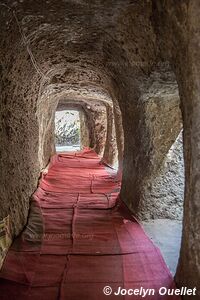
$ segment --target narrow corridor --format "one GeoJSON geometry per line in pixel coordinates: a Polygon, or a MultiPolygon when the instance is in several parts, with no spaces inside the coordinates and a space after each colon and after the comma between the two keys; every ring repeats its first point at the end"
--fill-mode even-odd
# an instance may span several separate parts
{"type": "MultiPolygon", "coordinates": [[[[114,171],[103,165],[95,152],[87,148],[80,152],[57,154],[52,157],[48,171],[42,175],[39,186],[32,198],[28,222],[26,227],[19,237],[15,239],[7,255],[0,274],[1,278],[0,284],[1,300],[40,300],[44,299],[53,300],[58,300],[133,299],[129,296],[121,295],[117,297],[113,294],[120,287],[128,289],[155,289],[155,294],[147,299],[169,299],[169,296],[161,296],[157,294],[160,287],[172,288],[174,285],[172,277],[167,268],[159,251],[148,238],[140,226],[132,216],[126,207],[119,199],[120,183],[116,181],[114,171]],[[113,291],[112,295],[108,296],[103,293],[104,286],[110,286],[113,291]]],[[[180,298],[176,296],[170,296],[171,300],[180,298]]],[[[141,294],[136,299],[143,299],[141,294]]]]}

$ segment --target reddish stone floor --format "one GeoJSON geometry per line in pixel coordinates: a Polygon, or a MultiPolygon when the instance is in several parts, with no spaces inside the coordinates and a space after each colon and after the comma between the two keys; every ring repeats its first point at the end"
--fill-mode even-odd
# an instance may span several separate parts
{"type": "Polygon", "coordinates": [[[148,299],[177,299],[177,297],[159,295],[158,291],[160,287],[174,288],[173,279],[159,251],[145,234],[143,230],[125,206],[119,199],[120,183],[116,179],[114,173],[108,172],[105,166],[101,164],[99,157],[91,149],[80,152],[60,154],[53,157],[47,174],[43,174],[38,189],[33,196],[28,223],[21,235],[14,241],[8,253],[0,274],[0,299],[5,300],[17,299],[24,300],[60,300],[131,299],[145,299],[141,296],[113,295],[119,287],[127,289],[154,289],[155,294],[148,296],[148,299]],[[111,295],[104,295],[103,290],[108,293],[112,291],[111,295]],[[111,287],[104,290],[105,285],[111,287]]]}

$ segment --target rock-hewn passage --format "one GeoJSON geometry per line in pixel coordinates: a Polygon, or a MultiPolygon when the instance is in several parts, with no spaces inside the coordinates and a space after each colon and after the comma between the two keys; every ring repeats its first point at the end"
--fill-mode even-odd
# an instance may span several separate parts
{"type": "MultiPolygon", "coordinates": [[[[130,289],[142,288],[149,289],[155,289],[155,294],[152,299],[168,299],[169,296],[158,296],[159,287],[166,287],[170,288],[174,286],[173,280],[158,250],[146,236],[140,226],[131,215],[127,208],[119,201],[118,196],[121,184],[115,180],[115,173],[106,170],[96,153],[90,150],[86,150],[81,152],[56,155],[52,158],[48,172],[42,176],[39,187],[33,196],[28,223],[21,235],[15,240],[9,251],[1,271],[0,287],[2,300],[16,299],[25,300],[46,299],[51,300],[108,299],[103,290],[104,286],[111,286],[114,292],[120,287],[130,289]]],[[[126,299],[121,294],[117,299],[126,299]]],[[[111,295],[109,299],[115,299],[116,295],[111,295]]],[[[170,295],[170,300],[177,298],[170,295]]]]}

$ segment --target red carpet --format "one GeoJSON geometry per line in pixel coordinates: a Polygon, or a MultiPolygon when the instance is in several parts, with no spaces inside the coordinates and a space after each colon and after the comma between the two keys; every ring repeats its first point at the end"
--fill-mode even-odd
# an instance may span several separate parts
{"type": "Polygon", "coordinates": [[[0,300],[90,300],[113,299],[169,299],[174,300],[180,298],[172,296],[161,296],[158,292],[160,287],[174,288],[173,280],[158,250],[147,237],[140,226],[131,215],[125,206],[118,199],[120,184],[115,181],[114,174],[108,172],[94,152],[89,149],[78,153],[54,155],[48,173],[41,179],[39,187],[32,199],[28,224],[20,236],[12,244],[0,273],[0,300]],[[109,296],[103,294],[103,286],[110,286],[115,292],[120,287],[128,289],[142,288],[147,289],[155,289],[155,295],[145,297],[124,295],[117,296],[113,294],[109,296]]]}

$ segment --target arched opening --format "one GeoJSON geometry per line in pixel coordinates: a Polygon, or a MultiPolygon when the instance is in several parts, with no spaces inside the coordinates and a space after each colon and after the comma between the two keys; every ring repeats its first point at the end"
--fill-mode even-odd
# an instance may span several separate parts
{"type": "Polygon", "coordinates": [[[142,217],[143,221],[142,222],[144,229],[148,235],[158,247],[161,251],[164,258],[172,274],[175,275],[176,273],[181,245],[183,214],[184,193],[185,183],[184,168],[183,145],[183,132],[181,130],[175,141],[170,148],[165,158],[156,175],[145,187],[144,195],[146,208],[142,217]]]}
{"type": "MultiPolygon", "coordinates": [[[[180,99],[178,87],[175,75],[171,68],[170,64],[160,63],[154,69],[145,80],[149,83],[144,88],[133,109],[135,118],[133,122],[127,119],[124,119],[126,135],[125,140],[125,157],[121,196],[137,217],[148,235],[161,250],[164,258],[172,273],[176,273],[180,250],[180,244],[182,233],[182,228],[184,201],[184,189],[185,185],[182,132],[183,123],[180,105],[180,99]],[[134,132],[134,138],[131,139],[132,132],[134,132]],[[130,142],[132,146],[130,149],[130,142]]],[[[130,112],[126,112],[123,117],[124,118],[130,112]]]]}
{"type": "Polygon", "coordinates": [[[76,151],[81,149],[81,145],[80,126],[80,116],[79,111],[73,110],[57,110],[55,113],[55,142],[56,152],[76,151]]]}

